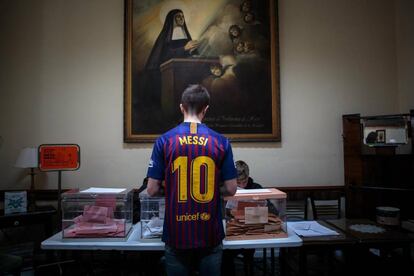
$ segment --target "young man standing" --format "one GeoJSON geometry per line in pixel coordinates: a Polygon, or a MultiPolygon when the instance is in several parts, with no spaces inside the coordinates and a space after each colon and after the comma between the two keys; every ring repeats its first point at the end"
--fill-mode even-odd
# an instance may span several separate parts
{"type": "Polygon", "coordinates": [[[165,181],[165,215],[163,237],[165,244],[166,271],[168,275],[190,275],[192,268],[198,269],[200,276],[220,275],[220,270],[222,254],[222,240],[224,236],[219,189],[219,183],[223,182],[228,195],[233,195],[237,188],[237,173],[235,168],[231,146],[228,139],[210,129],[205,125],[201,123],[209,106],[209,95],[206,89],[200,85],[190,85],[183,93],[181,100],[180,109],[184,116],[184,122],[161,136],[156,140],[149,165],[148,172],[148,194],[152,196],[157,194],[163,181],[165,181]]]}

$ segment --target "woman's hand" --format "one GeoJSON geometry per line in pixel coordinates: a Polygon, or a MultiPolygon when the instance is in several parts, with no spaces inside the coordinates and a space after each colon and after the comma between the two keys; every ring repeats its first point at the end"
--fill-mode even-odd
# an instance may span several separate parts
{"type": "Polygon", "coordinates": [[[188,42],[187,43],[184,47],[184,50],[187,51],[191,52],[198,48],[200,44],[197,40],[192,40],[188,42]]]}

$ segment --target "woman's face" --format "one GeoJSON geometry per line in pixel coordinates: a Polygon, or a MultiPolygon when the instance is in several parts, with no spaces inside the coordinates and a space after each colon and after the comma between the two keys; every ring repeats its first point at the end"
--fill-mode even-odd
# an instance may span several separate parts
{"type": "Polygon", "coordinates": [[[243,188],[245,188],[247,186],[248,182],[248,177],[244,178],[241,178],[243,179],[237,178],[237,183],[238,187],[243,188]]]}
{"type": "Polygon", "coordinates": [[[176,25],[179,26],[183,26],[185,22],[184,16],[182,12],[178,12],[175,16],[174,18],[175,22],[176,25]]]}

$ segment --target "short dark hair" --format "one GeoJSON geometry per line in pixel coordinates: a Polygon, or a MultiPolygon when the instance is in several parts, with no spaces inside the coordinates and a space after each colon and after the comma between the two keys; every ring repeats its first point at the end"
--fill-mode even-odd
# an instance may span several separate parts
{"type": "Polygon", "coordinates": [[[239,160],[235,162],[236,169],[237,173],[237,179],[242,180],[247,179],[249,176],[249,167],[246,162],[242,160],[239,160]]]}
{"type": "Polygon", "coordinates": [[[200,114],[203,110],[203,109],[209,105],[210,100],[210,96],[207,90],[204,86],[197,84],[192,84],[187,87],[184,91],[181,98],[181,104],[182,104],[185,111],[191,113],[200,114]]]}

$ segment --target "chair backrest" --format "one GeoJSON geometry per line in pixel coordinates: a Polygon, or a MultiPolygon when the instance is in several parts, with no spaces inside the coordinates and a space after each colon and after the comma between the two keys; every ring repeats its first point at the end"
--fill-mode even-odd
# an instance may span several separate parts
{"type": "Polygon", "coordinates": [[[341,196],[339,193],[336,197],[337,198],[327,199],[318,199],[313,196],[311,196],[311,202],[313,218],[314,220],[323,219],[337,219],[341,218],[341,196]]]}
{"type": "Polygon", "coordinates": [[[306,220],[308,219],[307,212],[308,214],[307,202],[307,198],[306,198],[302,200],[287,200],[286,205],[286,215],[287,221],[295,221],[306,220]]]}

